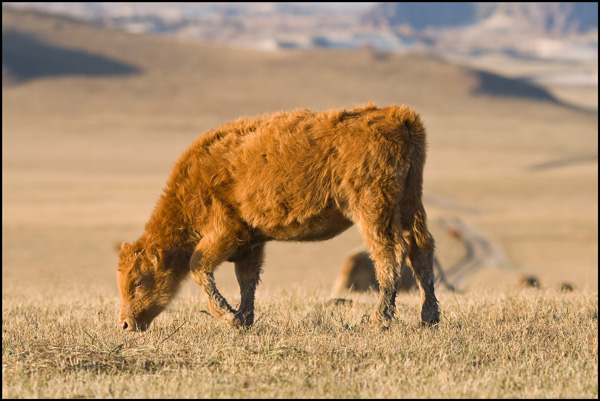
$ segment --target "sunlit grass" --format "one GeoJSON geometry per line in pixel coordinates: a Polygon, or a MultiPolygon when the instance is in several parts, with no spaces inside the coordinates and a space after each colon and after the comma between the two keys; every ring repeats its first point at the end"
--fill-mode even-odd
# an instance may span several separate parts
{"type": "Polygon", "coordinates": [[[235,331],[206,313],[206,304],[203,298],[192,296],[178,298],[169,310],[162,314],[145,333],[123,333],[117,329],[118,300],[101,296],[63,297],[56,300],[43,300],[33,295],[28,302],[19,297],[3,298],[3,397],[407,397],[596,398],[598,394],[598,318],[597,293],[526,290],[502,293],[465,295],[440,294],[444,317],[437,328],[422,328],[419,323],[418,295],[414,293],[398,296],[398,319],[389,331],[372,331],[366,320],[376,301],[375,294],[351,295],[353,302],[335,306],[324,291],[297,289],[264,295],[258,300],[256,325],[248,331],[235,331]]]}

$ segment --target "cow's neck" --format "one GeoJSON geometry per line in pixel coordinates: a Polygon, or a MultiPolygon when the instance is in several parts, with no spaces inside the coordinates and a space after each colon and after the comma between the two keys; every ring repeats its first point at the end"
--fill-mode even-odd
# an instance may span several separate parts
{"type": "Polygon", "coordinates": [[[180,209],[180,204],[175,196],[171,196],[169,192],[165,192],[159,200],[145,229],[147,241],[150,241],[154,246],[171,255],[177,254],[178,259],[187,257],[188,262],[195,246],[190,241],[190,234],[183,219],[184,215],[180,209]]]}

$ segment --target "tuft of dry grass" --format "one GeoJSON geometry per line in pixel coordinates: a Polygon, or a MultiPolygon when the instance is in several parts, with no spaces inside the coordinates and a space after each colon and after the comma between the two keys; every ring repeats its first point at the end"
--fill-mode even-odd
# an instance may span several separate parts
{"type": "Polygon", "coordinates": [[[206,301],[197,295],[180,297],[145,333],[123,333],[117,328],[118,298],[102,296],[102,291],[69,293],[50,301],[36,296],[3,296],[2,362],[3,366],[2,396],[8,398],[126,397],[131,398],[195,397],[392,398],[400,397],[549,398],[598,398],[598,292],[561,292],[557,290],[512,290],[494,293],[472,292],[468,296],[443,293],[439,296],[443,311],[442,322],[434,329],[420,327],[417,293],[400,294],[397,301],[398,319],[388,331],[372,331],[366,320],[377,300],[374,293],[352,295],[353,302],[331,302],[324,289],[310,290],[297,286],[294,290],[264,291],[259,295],[256,325],[248,330],[236,331],[206,313],[206,301]]]}

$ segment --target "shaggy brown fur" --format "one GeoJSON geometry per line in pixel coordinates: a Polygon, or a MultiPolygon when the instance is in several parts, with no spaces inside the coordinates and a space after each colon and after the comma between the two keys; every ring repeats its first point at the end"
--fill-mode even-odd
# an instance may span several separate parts
{"type": "Polygon", "coordinates": [[[421,291],[421,320],[430,324],[439,322],[438,304],[434,292],[433,255],[434,241],[426,226],[426,215],[422,202],[422,182],[426,148],[425,130],[418,115],[411,108],[394,106],[380,109],[371,104],[349,110],[333,110],[314,113],[307,110],[284,112],[228,123],[202,135],[185,151],[176,164],[142,236],[132,244],[123,244],[120,254],[118,281],[122,299],[121,324],[124,329],[146,328],[174,296],[182,281],[189,273],[204,290],[212,314],[234,326],[251,326],[254,319],[254,297],[261,270],[265,243],[270,240],[291,241],[319,241],[334,237],[355,223],[359,223],[362,237],[374,261],[380,292],[379,304],[373,316],[373,323],[386,328],[395,313],[395,296],[402,265],[408,257],[421,291]],[[233,261],[241,292],[240,311],[234,310],[216,289],[213,272],[224,261],[233,261]]]}

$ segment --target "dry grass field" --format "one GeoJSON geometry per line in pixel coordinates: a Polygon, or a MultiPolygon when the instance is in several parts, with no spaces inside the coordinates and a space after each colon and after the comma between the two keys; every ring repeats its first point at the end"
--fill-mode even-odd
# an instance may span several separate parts
{"type": "Polygon", "coordinates": [[[236,331],[205,313],[205,300],[197,296],[181,297],[157,321],[152,329],[142,334],[124,334],[115,329],[113,318],[119,312],[114,297],[93,291],[87,295],[73,291],[66,291],[50,300],[31,292],[3,300],[3,398],[159,398],[166,397],[191,398],[597,398],[598,320],[597,294],[589,292],[562,294],[552,290],[509,291],[493,295],[475,290],[470,296],[445,294],[440,295],[444,314],[438,329],[422,329],[417,318],[419,307],[416,294],[401,294],[398,299],[399,319],[387,332],[373,332],[363,320],[375,303],[375,294],[355,295],[353,304],[336,306],[327,303],[327,290],[284,289],[259,292],[258,321],[249,331],[236,331]]]}
{"type": "MultiPolygon", "coordinates": [[[[3,65],[7,48],[13,52],[2,90],[2,313],[3,397],[475,397],[598,398],[598,117],[588,89],[541,88],[426,55],[414,54],[381,56],[367,50],[264,53],[167,38],[125,34],[66,19],[3,9],[3,65]],[[443,319],[436,331],[418,327],[418,293],[403,294],[398,299],[399,320],[388,332],[371,332],[362,318],[376,305],[376,294],[348,295],[353,305],[329,305],[329,291],[347,254],[362,244],[356,228],[322,244],[268,243],[263,278],[257,294],[257,325],[249,331],[236,332],[201,311],[208,307],[197,285],[189,280],[172,306],[143,334],[122,334],[117,327],[119,299],[116,283],[117,257],[113,243],[138,238],[178,156],[199,134],[229,120],[280,110],[347,108],[370,101],[380,105],[408,104],[420,112],[429,134],[429,150],[425,173],[425,202],[442,267],[451,265],[464,255],[465,249],[445,231],[440,219],[459,218],[501,246],[509,264],[488,266],[469,275],[461,294],[439,291],[443,319]],[[519,290],[515,284],[522,273],[538,276],[542,289],[519,290]],[[35,48],[41,58],[23,68],[22,56],[35,48]],[[576,291],[566,293],[557,290],[562,282],[571,282],[576,291]],[[68,74],[57,73],[65,59],[73,61],[68,74]],[[50,75],[45,66],[58,64],[50,75]]],[[[217,283],[233,304],[240,301],[232,264],[226,263],[216,272],[217,283]]],[[[505,60],[507,78],[526,67],[505,60]]]]}

